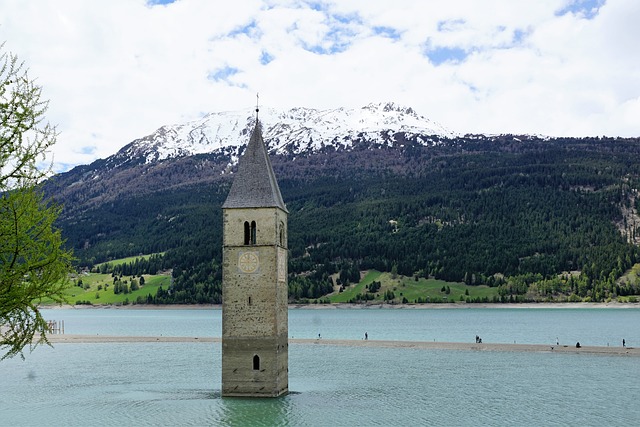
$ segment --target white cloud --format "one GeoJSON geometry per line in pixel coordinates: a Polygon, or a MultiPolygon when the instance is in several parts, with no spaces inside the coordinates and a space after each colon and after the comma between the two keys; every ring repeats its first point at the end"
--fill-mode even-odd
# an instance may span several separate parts
{"type": "Polygon", "coordinates": [[[254,0],[227,3],[202,0],[181,0],[165,5],[152,5],[142,0],[112,0],[105,2],[43,0],[36,2],[0,0],[0,40],[7,40],[4,48],[18,54],[41,84],[50,103],[48,117],[61,133],[55,148],[57,169],[110,155],[135,138],[149,134],[161,125],[185,121],[212,111],[251,109],[258,91],[264,104],[276,107],[359,107],[373,101],[395,101],[413,107],[416,111],[458,132],[533,133],[553,135],[640,135],[640,56],[635,45],[640,36],[640,3],[635,0],[551,0],[519,3],[510,0],[402,1],[402,5],[382,0],[341,0],[321,2],[254,0]],[[458,60],[433,63],[428,57],[457,52],[458,60]]]}

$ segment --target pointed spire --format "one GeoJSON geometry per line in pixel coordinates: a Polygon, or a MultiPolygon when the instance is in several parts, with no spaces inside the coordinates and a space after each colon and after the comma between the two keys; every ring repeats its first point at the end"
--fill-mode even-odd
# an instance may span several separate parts
{"type": "Polygon", "coordinates": [[[259,107],[259,93],[256,93],[256,110],[255,108],[256,116],[256,123],[258,122],[259,118],[258,119],[259,107]]]}
{"type": "Polygon", "coordinates": [[[226,200],[222,208],[250,208],[277,207],[288,212],[282,198],[263,139],[261,127],[256,114],[256,123],[245,151],[239,161],[237,172],[226,200]]]}

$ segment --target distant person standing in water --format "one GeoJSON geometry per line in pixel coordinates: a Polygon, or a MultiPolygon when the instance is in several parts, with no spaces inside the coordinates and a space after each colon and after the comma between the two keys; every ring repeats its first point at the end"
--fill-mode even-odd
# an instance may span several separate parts
{"type": "Polygon", "coordinates": [[[368,334],[366,331],[364,335],[366,337],[363,339],[368,340],[368,334]]]}
{"type": "Polygon", "coordinates": [[[624,338],[622,341],[622,346],[625,347],[626,347],[626,342],[624,338]]]}

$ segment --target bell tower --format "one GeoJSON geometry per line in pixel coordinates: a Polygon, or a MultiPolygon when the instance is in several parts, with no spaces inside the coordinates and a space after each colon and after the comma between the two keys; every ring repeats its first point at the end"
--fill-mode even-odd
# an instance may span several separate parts
{"type": "Polygon", "coordinates": [[[222,207],[223,219],[222,339],[222,396],[263,397],[275,397],[288,393],[288,349],[287,210],[281,195],[263,139],[256,107],[256,122],[246,149],[239,161],[238,169],[227,198],[222,207]]]}

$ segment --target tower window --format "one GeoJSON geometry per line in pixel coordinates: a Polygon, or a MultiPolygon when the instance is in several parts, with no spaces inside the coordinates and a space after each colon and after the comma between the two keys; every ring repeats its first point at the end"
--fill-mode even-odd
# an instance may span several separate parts
{"type": "Polygon", "coordinates": [[[244,245],[247,245],[256,244],[256,222],[254,221],[253,220],[250,224],[247,220],[244,223],[244,245]]]}
{"type": "Polygon", "coordinates": [[[248,221],[245,221],[244,224],[244,243],[245,245],[249,245],[250,243],[250,225],[248,221]]]}
{"type": "Polygon", "coordinates": [[[256,244],[256,223],[257,222],[253,221],[251,223],[251,244],[256,244]]]}
{"type": "Polygon", "coordinates": [[[258,355],[254,355],[253,360],[253,370],[260,370],[260,359],[258,355]]]}

